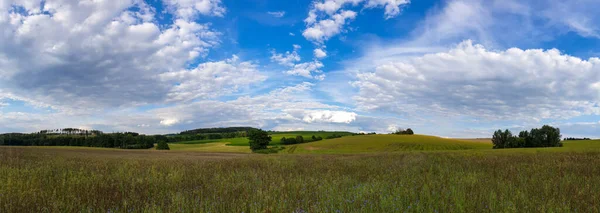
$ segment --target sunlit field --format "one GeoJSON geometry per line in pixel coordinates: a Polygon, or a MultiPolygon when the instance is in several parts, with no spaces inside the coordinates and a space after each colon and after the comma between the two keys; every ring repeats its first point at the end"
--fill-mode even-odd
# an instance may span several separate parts
{"type": "MultiPolygon", "coordinates": [[[[600,201],[600,141],[568,141],[563,148],[514,149],[492,150],[485,144],[422,136],[382,136],[353,136],[298,145],[293,153],[308,152],[351,153],[355,154],[291,154],[285,150],[281,154],[208,153],[191,148],[183,148],[184,144],[171,144],[171,151],[54,147],[0,147],[0,197],[0,212],[110,212],[357,212],[532,212],[597,212],[600,201]],[[356,153],[359,147],[366,149],[367,153],[356,153]],[[322,148],[312,150],[307,147],[322,148]]],[[[247,148],[220,144],[220,148],[247,148]]]]}

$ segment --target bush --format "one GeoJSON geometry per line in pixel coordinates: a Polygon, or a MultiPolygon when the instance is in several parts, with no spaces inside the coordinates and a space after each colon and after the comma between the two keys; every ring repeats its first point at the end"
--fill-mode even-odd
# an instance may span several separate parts
{"type": "Polygon", "coordinates": [[[269,136],[267,132],[260,129],[256,130],[250,130],[248,133],[250,148],[254,153],[258,150],[267,149],[268,146],[271,141],[271,137],[269,136]]]}
{"type": "Polygon", "coordinates": [[[168,144],[167,145],[166,141],[159,141],[159,142],[156,148],[158,150],[170,150],[170,148],[168,144]]]}
{"type": "Polygon", "coordinates": [[[265,149],[255,150],[254,153],[265,154],[273,154],[277,153],[282,150],[286,148],[284,147],[275,146],[270,148],[265,149]]]}

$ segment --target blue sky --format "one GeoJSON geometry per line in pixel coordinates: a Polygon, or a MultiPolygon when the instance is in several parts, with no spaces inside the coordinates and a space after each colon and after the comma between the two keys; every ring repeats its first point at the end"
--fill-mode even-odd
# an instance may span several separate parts
{"type": "Polygon", "coordinates": [[[275,130],[342,130],[386,133],[398,128],[412,128],[418,133],[450,137],[488,137],[495,129],[508,128],[516,131],[550,124],[561,128],[564,136],[583,137],[600,137],[600,28],[600,2],[592,0],[557,1],[475,0],[414,1],[404,0],[302,0],[279,1],[259,0],[135,0],[117,1],[41,0],[0,0],[0,132],[32,132],[44,129],[74,127],[107,131],[135,131],[148,134],[169,133],[202,127],[251,126],[275,130]]]}

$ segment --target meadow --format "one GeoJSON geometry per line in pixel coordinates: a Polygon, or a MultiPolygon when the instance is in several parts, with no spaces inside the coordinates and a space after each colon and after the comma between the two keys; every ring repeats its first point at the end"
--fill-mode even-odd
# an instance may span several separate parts
{"type": "MultiPolygon", "coordinates": [[[[249,141],[247,137],[239,137],[237,138],[211,139],[203,140],[185,141],[181,142],[171,143],[178,147],[182,147],[182,149],[194,149],[197,151],[213,151],[220,152],[220,150],[208,149],[204,149],[201,147],[207,147],[199,144],[209,144],[213,143],[220,144],[224,144],[227,146],[234,146],[245,147],[247,150],[249,146],[249,141]],[[184,146],[186,145],[194,145],[192,146],[184,146]]],[[[342,135],[347,136],[352,134],[348,132],[332,132],[310,131],[292,131],[290,132],[273,132],[269,134],[272,138],[270,145],[282,145],[281,138],[294,138],[297,136],[302,136],[306,140],[310,139],[312,136],[326,138],[332,135],[342,135]]],[[[239,150],[241,149],[231,148],[229,150],[239,150]]]]}
{"type": "Polygon", "coordinates": [[[244,212],[533,212],[600,212],[600,141],[569,141],[561,148],[516,149],[494,150],[486,143],[421,136],[370,135],[366,136],[352,136],[297,145],[294,152],[268,155],[239,153],[207,153],[190,150],[157,151],[153,150],[126,150],[61,147],[0,147],[0,212],[244,212]],[[365,152],[357,153],[362,148],[365,152]]]}

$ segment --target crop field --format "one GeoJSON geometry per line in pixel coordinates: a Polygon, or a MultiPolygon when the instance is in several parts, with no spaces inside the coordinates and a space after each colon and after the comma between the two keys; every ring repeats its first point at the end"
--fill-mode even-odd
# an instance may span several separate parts
{"type": "Polygon", "coordinates": [[[492,150],[489,144],[422,136],[411,136],[377,135],[347,137],[297,145],[294,153],[308,152],[314,154],[283,154],[206,153],[178,147],[180,144],[170,144],[172,151],[53,147],[0,147],[0,212],[280,212],[600,212],[600,141],[569,141],[561,148],[512,149],[492,150]],[[358,149],[366,149],[367,153],[356,153],[358,149]],[[353,153],[349,154],[321,154],[317,153],[353,153]],[[310,149],[308,145],[322,149],[310,149]]]}

